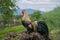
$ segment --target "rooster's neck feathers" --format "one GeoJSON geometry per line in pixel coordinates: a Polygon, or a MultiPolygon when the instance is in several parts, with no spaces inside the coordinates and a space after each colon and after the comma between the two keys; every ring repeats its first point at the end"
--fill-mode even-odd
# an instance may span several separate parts
{"type": "Polygon", "coordinates": [[[26,13],[26,11],[23,12],[23,18],[21,19],[27,22],[31,22],[29,15],[26,13]]]}

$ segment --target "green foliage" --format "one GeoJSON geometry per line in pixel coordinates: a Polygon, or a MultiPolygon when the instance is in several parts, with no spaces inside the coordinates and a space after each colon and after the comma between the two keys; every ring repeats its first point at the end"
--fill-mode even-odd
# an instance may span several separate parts
{"type": "Polygon", "coordinates": [[[2,14],[4,19],[8,19],[7,20],[11,18],[12,16],[13,11],[14,9],[12,8],[15,8],[15,5],[13,1],[11,0],[0,0],[0,14],[2,14]]]}
{"type": "Polygon", "coordinates": [[[42,18],[43,16],[42,20],[46,21],[48,25],[50,31],[51,30],[56,29],[60,29],[60,7],[56,8],[53,10],[49,12],[46,12],[46,14],[43,14],[42,18]]]}
{"type": "Polygon", "coordinates": [[[9,22],[8,21],[12,20],[13,16],[13,12],[15,9],[15,0],[0,0],[0,14],[1,14],[4,21],[4,25],[5,25],[9,22]]]}
{"type": "Polygon", "coordinates": [[[34,12],[31,16],[31,18],[34,18],[31,20],[39,20],[41,16],[40,11],[38,11],[34,12]]]}

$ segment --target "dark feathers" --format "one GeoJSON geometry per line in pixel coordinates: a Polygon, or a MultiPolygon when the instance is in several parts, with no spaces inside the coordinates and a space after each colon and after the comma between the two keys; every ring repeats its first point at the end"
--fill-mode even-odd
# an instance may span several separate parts
{"type": "MultiPolygon", "coordinates": [[[[49,40],[49,36],[48,38],[49,34],[49,33],[47,25],[44,21],[41,21],[37,22],[37,32],[44,36],[45,40],[49,40]]],[[[32,29],[27,26],[31,24],[32,23],[27,23],[23,21],[22,22],[22,23],[27,30],[27,32],[31,33],[32,32],[34,31],[32,27],[32,29]]]]}
{"type": "Polygon", "coordinates": [[[22,21],[23,26],[28,30],[26,31],[32,32],[34,30],[30,28],[29,28],[28,24],[29,25],[32,23],[27,23],[24,21],[22,21]]]}

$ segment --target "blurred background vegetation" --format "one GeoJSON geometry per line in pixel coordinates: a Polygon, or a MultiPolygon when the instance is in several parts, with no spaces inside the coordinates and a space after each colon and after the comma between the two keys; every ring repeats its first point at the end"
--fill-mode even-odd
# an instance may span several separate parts
{"type": "MultiPolygon", "coordinates": [[[[21,24],[21,17],[22,17],[22,15],[14,15],[15,10],[15,12],[17,7],[16,6],[15,3],[17,1],[13,0],[12,2],[11,0],[0,0],[0,40],[2,40],[3,37],[8,34],[7,33],[9,33],[9,32],[22,32],[22,31],[27,30],[22,26],[22,24],[21,24]]],[[[58,32],[56,30],[60,30],[60,7],[55,8],[54,10],[48,12],[46,12],[44,14],[41,14],[41,12],[40,11],[36,11],[33,13],[32,14],[29,14],[30,17],[31,18],[31,20],[35,20],[35,21],[45,21],[47,24],[49,29],[49,32],[51,32],[54,36],[56,36],[56,39],[53,40],[60,40],[59,36],[60,37],[60,31],[58,32]]],[[[54,38],[55,38],[55,37],[54,38]]]]}

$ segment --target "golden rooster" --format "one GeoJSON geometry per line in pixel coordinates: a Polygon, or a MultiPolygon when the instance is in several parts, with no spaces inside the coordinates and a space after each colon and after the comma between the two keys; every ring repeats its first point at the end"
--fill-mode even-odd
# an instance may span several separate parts
{"type": "Polygon", "coordinates": [[[34,25],[35,23],[31,21],[30,17],[28,15],[24,9],[22,12],[23,16],[22,19],[22,23],[24,26],[25,27],[26,27],[28,31],[32,32],[32,31],[36,29],[32,27],[34,26],[35,27],[34,25]]]}
{"type": "Polygon", "coordinates": [[[49,35],[48,28],[45,22],[43,21],[32,21],[29,16],[24,9],[23,11],[22,9],[22,15],[23,13],[22,20],[22,25],[26,28],[28,33],[34,32],[34,31],[39,33],[45,37],[45,40],[49,40],[49,36],[48,38],[49,35]]]}

